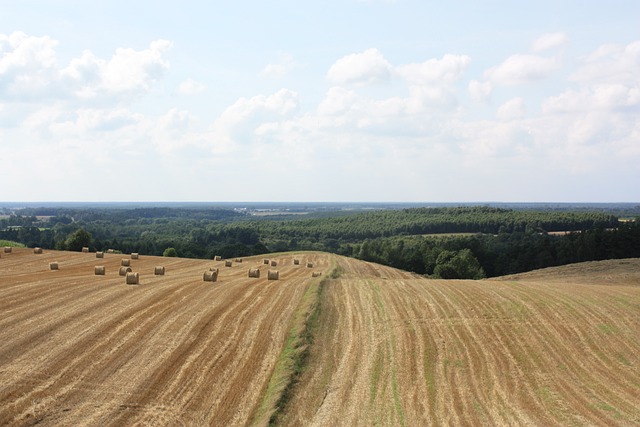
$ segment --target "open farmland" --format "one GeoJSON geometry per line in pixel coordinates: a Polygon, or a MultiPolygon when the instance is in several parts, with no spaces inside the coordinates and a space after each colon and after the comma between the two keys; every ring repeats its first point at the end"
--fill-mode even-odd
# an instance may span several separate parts
{"type": "Polygon", "coordinates": [[[313,339],[304,367],[275,415],[274,424],[291,426],[456,425],[640,425],[640,260],[623,260],[584,264],[483,281],[428,280],[413,274],[378,265],[322,253],[277,254],[278,267],[268,267],[257,256],[225,268],[223,262],[141,256],[130,264],[140,274],[140,286],[127,286],[118,271],[123,255],[109,254],[98,260],[94,254],[48,251],[36,256],[31,249],[13,249],[12,254],[2,254],[0,265],[0,425],[265,425],[273,409],[272,379],[287,348],[290,333],[312,294],[319,302],[308,323],[313,339]],[[217,283],[202,282],[202,273],[213,265],[221,270],[217,283]],[[280,270],[280,281],[267,281],[268,268],[280,270]],[[249,267],[261,267],[260,279],[246,277],[249,267]],[[94,276],[94,265],[105,265],[106,276],[94,276]],[[153,276],[156,264],[166,266],[165,276],[153,276]],[[59,271],[48,270],[50,261],[59,261],[59,271]],[[319,293],[309,294],[324,276],[319,293]],[[312,279],[311,271],[323,271],[321,278],[312,279]]]}

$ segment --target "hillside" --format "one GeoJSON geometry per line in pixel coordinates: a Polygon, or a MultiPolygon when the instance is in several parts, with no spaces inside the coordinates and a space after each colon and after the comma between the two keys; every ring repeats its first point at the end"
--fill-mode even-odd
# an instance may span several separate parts
{"type": "Polygon", "coordinates": [[[273,413],[274,425],[350,426],[355,425],[640,425],[640,285],[637,259],[587,266],[572,266],[493,280],[473,281],[429,280],[400,270],[328,254],[311,252],[274,254],[281,280],[267,281],[263,257],[246,258],[226,268],[223,262],[144,256],[130,261],[134,271],[140,272],[140,285],[127,285],[117,270],[126,255],[106,254],[103,260],[90,253],[45,251],[37,256],[31,249],[14,249],[0,258],[0,425],[265,425],[273,413]],[[282,363],[291,353],[292,333],[301,333],[302,321],[310,313],[304,334],[314,334],[302,370],[277,406],[277,397],[286,383],[282,363]],[[218,282],[204,282],[201,275],[212,266],[221,269],[218,282]],[[261,278],[247,278],[249,267],[261,267],[261,278]],[[94,265],[105,265],[106,276],[94,276],[94,265]],[[166,266],[165,276],[153,275],[156,265],[166,266]],[[51,261],[59,261],[59,271],[48,270],[51,261]],[[312,278],[311,271],[322,272],[321,278],[312,278]]]}

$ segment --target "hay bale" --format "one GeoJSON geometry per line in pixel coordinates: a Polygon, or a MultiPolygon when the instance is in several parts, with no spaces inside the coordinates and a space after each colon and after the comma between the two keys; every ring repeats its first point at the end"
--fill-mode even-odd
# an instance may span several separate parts
{"type": "Polygon", "coordinates": [[[313,272],[312,275],[312,277],[317,277],[321,276],[321,272],[313,272]]]}
{"type": "Polygon", "coordinates": [[[269,270],[268,273],[268,277],[267,275],[268,280],[279,280],[279,271],[277,270],[269,270]]]}
{"type": "Polygon", "coordinates": [[[113,249],[108,249],[107,252],[109,254],[114,254],[115,252],[115,250],[113,249]]]}
{"type": "Polygon", "coordinates": [[[264,265],[268,265],[270,264],[270,260],[266,259],[264,259],[263,262],[264,265]]]}
{"type": "Polygon", "coordinates": [[[248,271],[248,277],[251,278],[260,278],[260,270],[257,268],[250,268],[248,271]]]}
{"type": "Polygon", "coordinates": [[[121,266],[130,266],[130,260],[128,259],[121,259],[121,266]]]}
{"type": "Polygon", "coordinates": [[[271,266],[273,267],[277,266],[277,262],[276,260],[272,260],[270,263],[271,266]]]}
{"type": "Polygon", "coordinates": [[[48,264],[50,265],[49,266],[50,270],[57,270],[59,269],[59,265],[58,262],[52,262],[48,264]]]}
{"type": "Polygon", "coordinates": [[[218,272],[214,270],[210,270],[205,272],[203,276],[203,281],[208,282],[217,282],[218,272]]]}
{"type": "Polygon", "coordinates": [[[225,263],[225,267],[232,267],[232,261],[230,260],[226,260],[225,263]]]}
{"type": "Polygon", "coordinates": [[[294,264],[294,265],[298,265],[300,264],[300,260],[299,259],[295,259],[293,260],[294,264]]]}
{"type": "Polygon", "coordinates": [[[139,259],[139,254],[137,253],[132,253],[131,255],[131,259],[135,259],[135,260],[139,259]]]}
{"type": "Polygon", "coordinates": [[[128,272],[126,275],[126,284],[129,285],[135,285],[139,284],[139,273],[135,272],[128,272]]]}
{"type": "Polygon", "coordinates": [[[222,259],[222,257],[217,255],[215,255],[213,260],[216,261],[221,261],[222,259]]]}
{"type": "Polygon", "coordinates": [[[4,253],[11,253],[12,251],[12,247],[4,247],[4,253]]]}
{"type": "Polygon", "coordinates": [[[120,276],[124,276],[128,273],[133,271],[132,270],[130,267],[122,266],[119,269],[119,274],[120,276]]]}
{"type": "Polygon", "coordinates": [[[307,264],[307,268],[313,268],[313,266],[314,266],[312,262],[308,262],[307,264]]]}
{"type": "Polygon", "coordinates": [[[96,258],[104,258],[104,252],[100,251],[96,252],[96,258]]]}
{"type": "Polygon", "coordinates": [[[219,275],[219,268],[211,267],[210,266],[209,271],[215,271],[217,275],[218,273],[219,275]]]}
{"type": "Polygon", "coordinates": [[[82,247],[82,250],[80,250],[84,253],[88,253],[89,252],[89,248],[87,247],[82,247]]]}
{"type": "Polygon", "coordinates": [[[35,247],[33,251],[34,254],[42,254],[43,252],[42,248],[38,247],[35,247]]]}
{"type": "Polygon", "coordinates": [[[106,272],[105,266],[95,266],[94,273],[96,275],[105,275],[105,271],[106,272]]]}
{"type": "Polygon", "coordinates": [[[164,275],[165,273],[165,267],[163,266],[156,266],[154,269],[154,275],[164,275]]]}
{"type": "Polygon", "coordinates": [[[235,262],[240,263],[244,262],[243,261],[243,259],[241,258],[235,258],[235,262]]]}

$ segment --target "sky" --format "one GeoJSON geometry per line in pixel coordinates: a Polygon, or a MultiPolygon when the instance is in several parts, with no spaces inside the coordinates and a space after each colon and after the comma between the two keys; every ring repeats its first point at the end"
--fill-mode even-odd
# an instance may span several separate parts
{"type": "Polygon", "coordinates": [[[636,0],[471,1],[391,0],[160,1],[0,0],[0,201],[124,201],[433,202],[640,202],[640,2],[636,0]]]}

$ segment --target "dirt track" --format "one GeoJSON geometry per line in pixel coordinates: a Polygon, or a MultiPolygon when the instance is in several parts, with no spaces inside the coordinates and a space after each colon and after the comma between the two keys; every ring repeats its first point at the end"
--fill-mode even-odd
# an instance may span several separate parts
{"type": "Polygon", "coordinates": [[[105,254],[106,259],[96,259],[94,254],[46,251],[41,255],[15,249],[0,261],[0,425],[129,425],[139,423],[151,425],[243,425],[248,423],[261,397],[283,345],[291,316],[308,285],[312,270],[305,267],[307,261],[314,261],[320,271],[328,258],[300,254],[301,266],[293,266],[293,256],[276,256],[281,280],[269,281],[261,258],[246,258],[228,268],[221,262],[149,257],[131,260],[133,270],[140,272],[140,286],[126,285],[124,277],[118,275],[120,260],[129,256],[105,254]],[[211,266],[220,267],[218,283],[203,282],[202,275],[211,266]],[[262,269],[261,279],[247,279],[248,268],[258,266],[262,269]],[[94,276],[94,265],[106,265],[106,276],[94,276]],[[166,276],[153,276],[155,265],[165,265],[166,276]],[[60,262],[60,271],[49,271],[49,261],[60,262]]]}
{"type": "Polygon", "coordinates": [[[248,258],[227,268],[222,262],[146,257],[131,261],[134,270],[142,273],[140,286],[127,286],[117,272],[123,255],[107,255],[103,261],[90,254],[45,251],[41,256],[24,249],[5,256],[0,261],[0,425],[246,425],[252,422],[286,339],[291,319],[312,279],[306,261],[313,261],[321,272],[336,262],[343,271],[339,278],[327,281],[321,293],[319,318],[307,366],[279,418],[280,424],[293,426],[452,425],[640,425],[640,283],[637,273],[640,261],[574,267],[486,281],[433,281],[393,269],[327,254],[300,253],[301,266],[293,266],[294,255],[277,255],[280,281],[267,281],[262,258],[248,258]],[[219,282],[202,282],[202,273],[212,265],[220,268],[219,282]],[[262,269],[261,279],[248,279],[247,270],[258,265],[262,269]],[[107,276],[94,276],[93,265],[106,265],[107,276]],[[166,276],[153,276],[154,265],[165,265],[166,276]],[[60,271],[49,271],[48,262],[60,261],[60,271]]]}

